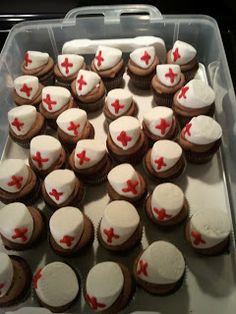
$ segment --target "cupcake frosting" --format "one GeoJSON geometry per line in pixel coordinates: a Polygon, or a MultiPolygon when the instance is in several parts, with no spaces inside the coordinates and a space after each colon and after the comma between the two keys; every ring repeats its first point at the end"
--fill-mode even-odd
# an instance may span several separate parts
{"type": "Polygon", "coordinates": [[[45,110],[51,113],[53,113],[59,110],[65,106],[69,101],[71,97],[69,90],[63,87],[57,86],[47,86],[42,89],[42,105],[45,110]]]}
{"type": "Polygon", "coordinates": [[[96,73],[91,71],[85,70],[79,70],[76,81],[76,91],[78,96],[82,96],[86,95],[99,85],[99,84],[101,81],[101,80],[100,76],[96,73]]]}
{"type": "Polygon", "coordinates": [[[14,81],[14,87],[17,94],[19,96],[25,99],[29,100],[33,99],[37,92],[39,87],[39,82],[37,77],[30,75],[24,75],[17,77],[14,81]]]}
{"type": "Polygon", "coordinates": [[[174,43],[171,53],[171,58],[172,62],[179,65],[183,65],[188,63],[194,59],[196,55],[196,49],[191,45],[185,42],[178,40],[174,43]]]}
{"type": "Polygon", "coordinates": [[[122,57],[122,51],[119,49],[111,47],[105,46],[98,46],[95,56],[94,60],[94,64],[97,70],[107,70],[118,64],[122,57]]]}
{"type": "Polygon", "coordinates": [[[113,89],[107,94],[106,103],[109,110],[114,116],[118,117],[122,115],[128,111],[133,101],[133,99],[132,95],[129,91],[119,88],[115,89],[113,89]]]}
{"type": "Polygon", "coordinates": [[[30,105],[21,105],[23,106],[19,106],[12,109],[8,112],[8,117],[9,125],[12,131],[17,135],[24,135],[28,133],[36,121],[37,111],[35,107],[30,105]]]}
{"type": "Polygon", "coordinates": [[[152,46],[148,46],[146,47],[138,48],[133,51],[130,55],[130,59],[134,62],[134,64],[140,67],[141,68],[146,69],[150,67],[153,63],[155,58],[155,48],[152,46]]]}
{"type": "Polygon", "coordinates": [[[164,85],[168,87],[171,87],[177,85],[179,82],[181,77],[181,73],[180,66],[176,64],[177,65],[167,64],[156,65],[156,75],[160,82],[164,85]]]}
{"type": "Polygon", "coordinates": [[[72,75],[79,71],[83,65],[84,63],[84,57],[74,54],[61,54],[63,55],[58,55],[57,62],[58,60],[58,67],[63,76],[67,77],[72,75]]]}
{"type": "Polygon", "coordinates": [[[27,51],[24,56],[24,65],[25,69],[29,70],[33,70],[43,66],[47,64],[49,59],[49,54],[47,53],[42,52],[38,51],[27,51]]]}
{"type": "Polygon", "coordinates": [[[56,121],[57,124],[60,129],[67,134],[71,136],[78,136],[82,133],[87,122],[87,114],[84,110],[77,108],[72,108],[66,110],[59,115],[56,121]]]}
{"type": "Polygon", "coordinates": [[[173,110],[167,107],[161,106],[153,108],[152,109],[144,113],[143,117],[145,125],[151,133],[159,137],[164,137],[169,131],[172,125],[173,117],[173,110]]]}
{"type": "Polygon", "coordinates": [[[6,295],[11,287],[13,280],[14,271],[11,259],[10,258],[7,254],[0,252],[0,298],[6,295]]]}

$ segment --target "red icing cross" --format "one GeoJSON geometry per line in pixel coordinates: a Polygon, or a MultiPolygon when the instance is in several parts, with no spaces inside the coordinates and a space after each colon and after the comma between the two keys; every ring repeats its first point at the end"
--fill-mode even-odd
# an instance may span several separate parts
{"type": "Polygon", "coordinates": [[[46,162],[50,161],[49,160],[49,158],[43,158],[42,159],[41,154],[40,152],[36,152],[35,156],[32,156],[32,161],[33,159],[36,163],[37,162],[39,168],[42,168],[43,167],[43,163],[46,162]]]}
{"type": "Polygon", "coordinates": [[[15,128],[19,131],[21,131],[21,127],[25,126],[24,125],[24,123],[19,120],[17,119],[19,118],[15,118],[11,123],[12,126],[17,127],[15,128]]]}
{"type": "Polygon", "coordinates": [[[74,241],[74,237],[73,237],[66,235],[58,242],[66,244],[68,248],[69,247],[71,246],[73,241],[74,241]]]}
{"type": "Polygon", "coordinates": [[[97,302],[97,299],[94,297],[90,297],[87,293],[86,297],[90,305],[93,310],[97,310],[97,309],[106,307],[106,305],[102,303],[97,302]]]}
{"type": "Polygon", "coordinates": [[[121,105],[118,99],[117,99],[110,105],[113,107],[114,107],[116,115],[117,114],[118,114],[120,109],[123,109],[124,107],[124,105],[121,105]]]}
{"type": "Polygon", "coordinates": [[[164,162],[164,158],[162,157],[161,157],[158,159],[153,161],[157,164],[157,169],[159,170],[163,167],[168,165],[164,162]]]}
{"type": "Polygon", "coordinates": [[[12,181],[10,181],[6,184],[9,186],[16,186],[17,189],[21,189],[22,185],[23,177],[21,176],[16,176],[14,175],[11,177],[12,181]]]}
{"type": "Polygon", "coordinates": [[[36,289],[38,288],[38,281],[42,276],[41,272],[42,270],[43,269],[39,269],[36,273],[33,280],[35,290],[36,289]]]}
{"type": "Polygon", "coordinates": [[[174,62],[176,62],[181,56],[179,53],[178,48],[176,48],[174,52],[173,50],[173,54],[174,62]]]}
{"type": "Polygon", "coordinates": [[[187,86],[183,86],[185,87],[182,87],[178,97],[180,100],[183,96],[184,99],[186,99],[186,94],[189,89],[189,87],[187,86]]]}
{"type": "Polygon", "coordinates": [[[86,152],[84,149],[81,153],[77,153],[76,155],[80,160],[79,164],[82,165],[83,165],[84,162],[90,161],[90,158],[86,156],[86,152]]]}
{"type": "Polygon", "coordinates": [[[29,54],[30,53],[26,52],[24,57],[25,65],[27,68],[29,64],[33,62],[32,61],[29,57],[29,54]]]}
{"type": "Polygon", "coordinates": [[[120,236],[114,233],[114,229],[112,228],[108,229],[104,229],[103,231],[106,236],[107,236],[107,241],[108,243],[112,243],[112,239],[114,238],[115,239],[119,239],[120,237],[120,236]]]}
{"type": "Polygon", "coordinates": [[[72,121],[70,121],[70,124],[68,128],[66,129],[69,131],[73,131],[74,135],[77,136],[79,135],[77,134],[79,134],[77,129],[81,128],[80,127],[80,123],[76,124],[72,121]]]}
{"type": "Polygon", "coordinates": [[[139,194],[138,193],[137,189],[136,191],[136,186],[138,185],[138,181],[133,181],[133,182],[130,180],[128,180],[127,183],[127,187],[122,189],[123,192],[130,192],[135,195],[139,194]]]}
{"type": "Polygon", "coordinates": [[[59,192],[55,189],[51,189],[53,190],[48,194],[50,195],[56,198],[54,199],[57,201],[60,199],[60,195],[61,197],[64,193],[63,192],[59,192]]]}
{"type": "Polygon", "coordinates": [[[101,50],[99,51],[97,56],[95,56],[95,58],[97,61],[97,66],[101,66],[101,65],[104,60],[104,58],[102,56],[102,51],[101,50]]]}
{"type": "Polygon", "coordinates": [[[79,90],[82,90],[83,86],[83,85],[87,85],[87,82],[83,79],[83,75],[81,75],[79,79],[78,78],[77,83],[79,84],[79,88],[78,86],[79,90]]]}
{"type": "Polygon", "coordinates": [[[144,51],[144,54],[140,59],[146,63],[147,66],[151,58],[150,53],[149,55],[147,51],[144,51]]]}
{"type": "Polygon", "coordinates": [[[184,137],[187,133],[188,136],[191,136],[190,129],[192,126],[192,125],[193,124],[190,123],[186,124],[186,125],[184,129],[184,137]]]}
{"type": "Polygon", "coordinates": [[[46,98],[43,99],[43,102],[48,106],[48,110],[52,110],[52,106],[57,104],[57,102],[52,100],[50,95],[48,94],[46,94],[46,98]]]}
{"type": "Polygon", "coordinates": [[[1,291],[2,287],[3,289],[5,285],[4,283],[0,283],[0,297],[2,293],[1,291]]]}
{"type": "Polygon", "coordinates": [[[147,277],[148,275],[147,271],[148,263],[143,261],[144,260],[139,260],[138,267],[139,267],[137,271],[137,273],[139,276],[142,272],[143,274],[143,275],[147,277]]]}
{"type": "Polygon", "coordinates": [[[196,246],[202,243],[202,244],[206,244],[206,241],[202,239],[202,237],[200,233],[193,231],[192,230],[191,235],[194,239],[193,242],[195,246],[196,244],[196,246]]]}
{"type": "Polygon", "coordinates": [[[124,146],[126,147],[128,143],[128,142],[132,140],[132,137],[128,136],[125,131],[122,131],[118,137],[117,135],[117,140],[121,142],[123,146],[124,146]]]}
{"type": "Polygon", "coordinates": [[[20,239],[22,239],[22,243],[23,242],[27,241],[27,238],[26,233],[28,232],[28,228],[16,228],[14,231],[14,236],[13,234],[12,239],[22,238],[20,239]]]}
{"type": "Polygon", "coordinates": [[[154,127],[157,129],[160,129],[162,135],[164,135],[166,131],[166,129],[171,125],[165,121],[167,120],[161,118],[160,121],[160,123],[154,127]]]}
{"type": "Polygon", "coordinates": [[[73,67],[73,63],[70,63],[68,58],[66,57],[65,59],[61,64],[62,67],[65,67],[65,71],[67,75],[69,72],[69,68],[72,67],[73,67]]]}
{"type": "Polygon", "coordinates": [[[30,96],[32,90],[32,87],[28,87],[27,84],[23,84],[22,88],[19,90],[24,93],[25,93],[27,97],[31,97],[30,96]]]}
{"type": "Polygon", "coordinates": [[[156,208],[153,208],[154,211],[157,215],[158,220],[163,220],[168,219],[172,217],[172,215],[170,215],[166,214],[166,210],[163,208],[159,209],[155,207],[156,208]]]}
{"type": "Polygon", "coordinates": [[[173,83],[174,83],[174,80],[177,75],[177,73],[174,73],[172,69],[170,68],[169,67],[169,72],[166,73],[165,76],[166,77],[170,78],[170,82],[173,83]]]}

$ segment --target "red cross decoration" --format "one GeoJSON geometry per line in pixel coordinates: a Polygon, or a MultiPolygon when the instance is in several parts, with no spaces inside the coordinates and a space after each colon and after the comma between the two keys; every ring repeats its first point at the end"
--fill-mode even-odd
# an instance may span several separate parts
{"type": "Polygon", "coordinates": [[[160,129],[162,135],[164,135],[166,131],[167,128],[171,126],[170,125],[167,121],[166,123],[166,120],[161,118],[160,121],[160,123],[154,127],[157,129],[160,129]]]}
{"type": "Polygon", "coordinates": [[[24,227],[22,228],[17,228],[14,230],[14,234],[12,235],[12,239],[16,239],[21,238],[22,240],[22,242],[26,242],[27,240],[27,239],[26,233],[28,232],[28,228],[24,227]]]}
{"type": "Polygon", "coordinates": [[[73,242],[75,238],[67,235],[65,235],[59,242],[63,244],[63,243],[66,244],[67,247],[71,247],[72,243],[73,242]]]}
{"type": "Polygon", "coordinates": [[[99,54],[95,56],[95,58],[97,61],[97,66],[101,66],[101,65],[104,60],[104,58],[102,56],[102,51],[101,50],[97,53],[99,54]]]}
{"type": "Polygon", "coordinates": [[[100,308],[105,308],[106,306],[105,304],[97,302],[97,299],[94,297],[90,297],[87,293],[86,298],[90,305],[93,310],[98,310],[100,308]]]}
{"type": "Polygon", "coordinates": [[[166,214],[166,210],[163,208],[159,209],[155,207],[154,209],[153,207],[154,212],[157,214],[157,219],[160,220],[170,219],[172,216],[173,215],[166,214]]]}
{"type": "Polygon", "coordinates": [[[38,288],[38,282],[39,280],[42,276],[41,272],[42,270],[43,269],[39,269],[36,273],[33,280],[35,290],[36,289],[38,288]]]}
{"type": "Polygon", "coordinates": [[[179,51],[177,47],[174,52],[173,50],[173,54],[174,62],[176,62],[181,56],[179,53],[179,51]]]}
{"type": "Polygon", "coordinates": [[[7,184],[9,186],[14,186],[18,189],[21,189],[22,185],[23,177],[21,176],[17,176],[13,175],[11,178],[11,182],[10,180],[7,184]]]}
{"type": "Polygon", "coordinates": [[[87,82],[83,79],[83,75],[81,75],[79,79],[78,78],[77,82],[79,85],[78,89],[81,90],[82,90],[83,86],[83,85],[87,85],[87,82]]]}
{"type": "Polygon", "coordinates": [[[200,244],[206,244],[206,241],[202,239],[202,237],[200,233],[193,231],[192,230],[191,235],[194,239],[193,241],[194,245],[198,246],[200,244]]]}
{"type": "Polygon", "coordinates": [[[167,166],[168,165],[164,162],[164,158],[162,157],[161,157],[158,159],[153,161],[157,164],[157,170],[159,170],[163,167],[167,166]]]}
{"type": "Polygon", "coordinates": [[[15,126],[17,130],[20,131],[21,131],[21,129],[24,125],[23,121],[22,123],[18,118],[15,118],[11,123],[11,124],[14,128],[15,126]]]}
{"type": "Polygon", "coordinates": [[[50,195],[54,197],[56,201],[59,201],[60,197],[61,196],[65,193],[61,192],[58,192],[56,189],[52,189],[51,193],[50,191],[49,194],[50,195]]]}
{"type": "Polygon", "coordinates": [[[43,102],[48,106],[48,110],[52,110],[52,106],[57,104],[57,102],[52,100],[50,95],[48,94],[46,94],[46,98],[43,99],[43,102]]]}
{"type": "Polygon", "coordinates": [[[138,193],[137,189],[136,191],[136,186],[138,186],[138,181],[133,181],[133,182],[130,180],[128,180],[127,183],[127,187],[122,189],[122,191],[126,193],[126,192],[130,192],[135,195],[139,194],[138,193]]]}
{"type": "Polygon", "coordinates": [[[0,283],[0,297],[2,293],[1,290],[2,289],[3,289],[5,285],[4,283],[0,283]]]}
{"type": "Polygon", "coordinates": [[[72,67],[73,67],[73,63],[70,63],[68,58],[66,57],[65,59],[61,64],[62,67],[65,67],[65,71],[67,75],[69,72],[69,68],[72,67]]]}
{"type": "Polygon", "coordinates": [[[32,61],[29,57],[29,53],[27,51],[24,56],[25,65],[27,68],[29,64],[33,62],[32,61]]]}
{"type": "Polygon", "coordinates": [[[28,87],[27,84],[24,83],[21,89],[20,90],[21,92],[26,94],[27,97],[31,97],[30,96],[32,90],[32,87],[28,87]]]}
{"type": "Polygon", "coordinates": [[[123,131],[120,133],[121,134],[117,136],[117,140],[121,142],[123,146],[124,146],[126,147],[128,143],[128,142],[132,140],[132,137],[127,135],[125,131],[123,131]]]}
{"type": "Polygon", "coordinates": [[[165,77],[169,78],[171,83],[174,83],[175,78],[177,75],[177,73],[174,73],[172,69],[170,67],[169,70],[165,75],[165,77]]]}
{"type": "Polygon", "coordinates": [[[190,123],[186,124],[186,125],[184,129],[184,137],[187,133],[188,136],[191,136],[190,129],[192,126],[192,125],[193,124],[190,123]]]}
{"type": "Polygon", "coordinates": [[[33,160],[38,164],[38,168],[42,169],[41,168],[43,167],[43,163],[45,163],[49,161],[49,158],[42,158],[41,154],[40,152],[36,152],[35,156],[32,156],[32,160],[33,160]]]}
{"type": "Polygon", "coordinates": [[[117,99],[110,105],[113,107],[114,107],[116,115],[117,114],[118,114],[120,109],[122,109],[126,106],[120,104],[119,100],[117,99]]]}
{"type": "Polygon", "coordinates": [[[183,86],[185,87],[182,87],[178,97],[180,100],[183,96],[184,99],[188,98],[186,96],[186,94],[189,89],[189,87],[187,86],[183,86]]]}
{"type": "Polygon", "coordinates": [[[142,57],[140,59],[146,63],[146,65],[148,65],[151,58],[150,53],[149,55],[147,51],[144,51],[144,53],[142,57]]]}
{"type": "Polygon", "coordinates": [[[120,237],[120,236],[114,233],[114,229],[112,228],[108,229],[104,229],[103,232],[107,237],[107,241],[108,243],[112,243],[113,238],[115,239],[119,239],[120,237]]]}
{"type": "Polygon", "coordinates": [[[142,260],[139,260],[138,264],[138,268],[137,273],[139,276],[141,273],[145,276],[148,277],[147,269],[148,265],[148,263],[142,260]]]}
{"type": "Polygon", "coordinates": [[[76,124],[72,121],[70,121],[70,124],[68,128],[66,129],[69,131],[73,131],[74,135],[74,136],[78,136],[79,134],[78,130],[80,127],[80,123],[76,124]]]}
{"type": "Polygon", "coordinates": [[[79,164],[81,165],[85,164],[83,163],[86,162],[90,161],[90,158],[86,156],[86,150],[84,150],[80,153],[77,153],[76,155],[80,160],[79,164]]]}

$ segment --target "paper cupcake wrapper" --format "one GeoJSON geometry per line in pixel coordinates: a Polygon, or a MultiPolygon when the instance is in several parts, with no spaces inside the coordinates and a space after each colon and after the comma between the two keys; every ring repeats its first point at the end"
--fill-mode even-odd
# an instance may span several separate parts
{"type": "Polygon", "coordinates": [[[63,87],[69,90],[70,92],[71,90],[71,82],[63,82],[56,79],[55,82],[55,86],[58,86],[63,87]]]}
{"type": "Polygon", "coordinates": [[[154,93],[153,96],[155,102],[157,106],[163,106],[171,108],[173,103],[173,98],[174,94],[158,94],[154,93]]]}
{"type": "Polygon", "coordinates": [[[104,92],[104,95],[99,99],[95,102],[93,103],[83,103],[78,100],[75,100],[75,101],[79,108],[85,110],[87,112],[94,112],[99,110],[103,108],[105,101],[106,94],[104,92]]]}
{"type": "Polygon", "coordinates": [[[118,76],[120,77],[116,77],[112,79],[113,78],[109,79],[103,79],[103,82],[107,91],[109,91],[113,89],[121,87],[123,83],[123,75],[118,76]]]}

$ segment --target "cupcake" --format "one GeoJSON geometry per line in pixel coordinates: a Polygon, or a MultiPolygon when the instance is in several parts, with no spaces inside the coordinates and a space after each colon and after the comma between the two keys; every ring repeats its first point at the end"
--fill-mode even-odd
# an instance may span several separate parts
{"type": "Polygon", "coordinates": [[[24,259],[18,256],[13,255],[9,256],[7,254],[0,252],[0,307],[6,307],[14,305],[23,301],[27,295],[29,291],[31,283],[31,277],[32,279],[31,271],[28,265],[24,259]]]}
{"type": "Polygon", "coordinates": [[[76,79],[79,70],[82,69],[86,69],[86,65],[84,61],[84,57],[74,54],[61,54],[63,55],[58,55],[57,60],[57,64],[55,64],[54,69],[54,73],[56,81],[55,80],[55,85],[61,86],[69,89],[70,91],[72,81],[76,79]]]}
{"type": "Polygon", "coordinates": [[[8,112],[9,134],[12,140],[21,146],[25,148],[29,148],[31,139],[36,136],[44,133],[46,124],[45,125],[45,120],[43,116],[38,112],[34,106],[28,105],[21,105],[23,106],[16,107],[12,109],[8,112]]]}
{"type": "Polygon", "coordinates": [[[122,164],[115,167],[109,172],[107,177],[108,179],[108,184],[107,188],[108,194],[111,200],[125,200],[134,203],[139,201],[145,197],[147,192],[147,185],[142,175],[137,171],[129,164],[122,164]]]}
{"type": "Polygon", "coordinates": [[[145,136],[148,138],[149,142],[149,146],[151,146],[157,141],[161,139],[164,139],[175,140],[178,134],[179,129],[177,120],[173,114],[173,110],[169,108],[163,106],[159,106],[151,109],[144,113],[143,117],[143,121],[142,125],[145,136]]]}
{"type": "Polygon", "coordinates": [[[92,223],[89,218],[77,208],[68,206],[66,207],[62,207],[53,213],[49,221],[50,233],[50,243],[53,250],[56,254],[62,256],[67,257],[77,255],[86,247],[93,242],[94,238],[94,228],[92,223]]]}
{"type": "Polygon", "coordinates": [[[15,202],[16,203],[11,203],[0,209],[0,233],[2,241],[6,249],[15,250],[24,250],[29,248],[35,245],[42,235],[44,227],[44,224],[42,216],[39,210],[33,207],[26,207],[23,203],[15,202]]]}
{"type": "Polygon", "coordinates": [[[4,204],[8,204],[14,202],[22,202],[28,204],[34,202],[38,197],[40,189],[40,183],[36,176],[34,172],[30,167],[26,165],[24,161],[20,159],[8,159],[0,162],[0,201],[4,203],[4,204]]]}
{"type": "Polygon", "coordinates": [[[45,86],[50,85],[54,85],[54,72],[53,74],[54,63],[53,59],[50,57],[48,53],[44,53],[37,51],[27,51],[25,54],[23,64],[22,62],[21,68],[22,72],[26,75],[32,75],[36,76],[39,80],[39,82],[43,84],[45,86]]]}
{"type": "Polygon", "coordinates": [[[39,107],[39,109],[40,113],[44,116],[49,126],[56,130],[57,127],[56,120],[61,113],[68,109],[75,107],[74,101],[70,93],[66,88],[58,86],[48,86],[42,89],[42,101],[39,107]]]}
{"type": "Polygon", "coordinates": [[[51,136],[47,135],[40,135],[35,137],[31,140],[30,145],[29,163],[31,167],[35,172],[39,176],[43,178],[52,171],[57,169],[64,168],[66,159],[66,155],[64,150],[61,145],[61,143],[55,138],[51,136]]]}
{"type": "Polygon", "coordinates": [[[40,84],[37,77],[29,75],[18,76],[14,81],[14,86],[13,95],[12,93],[13,100],[17,106],[26,105],[34,105],[37,109],[42,100],[42,93],[43,85],[40,84]]]}
{"type": "Polygon", "coordinates": [[[56,121],[57,125],[57,135],[64,148],[70,152],[74,149],[78,141],[84,139],[94,139],[95,131],[93,125],[89,122],[87,118],[87,114],[84,110],[77,108],[71,108],[61,113],[58,117],[56,121]]]}
{"type": "Polygon", "coordinates": [[[150,245],[139,255],[134,264],[134,276],[136,281],[139,286],[149,293],[156,295],[166,295],[174,292],[181,286],[185,272],[185,261],[183,256],[179,249],[172,244],[168,242],[164,241],[155,241],[150,245]]]}
{"type": "Polygon", "coordinates": [[[71,170],[63,169],[65,170],[59,169],[60,170],[55,170],[49,173],[44,180],[42,187],[42,195],[45,202],[49,207],[55,210],[61,207],[77,205],[83,200],[85,192],[84,186],[71,170]]]}
{"type": "Polygon", "coordinates": [[[195,117],[199,115],[204,115],[213,116],[214,112],[214,106],[215,94],[212,88],[206,83],[202,81],[197,79],[193,79],[178,91],[175,93],[173,101],[173,109],[182,127],[189,122],[191,118],[195,117]]]}
{"type": "Polygon", "coordinates": [[[224,252],[228,250],[229,246],[230,235],[231,229],[229,220],[227,215],[224,211],[216,209],[208,210],[199,210],[192,215],[188,222],[186,226],[186,233],[185,235],[186,239],[194,251],[201,254],[210,256],[222,254],[224,252]]]}
{"type": "Polygon", "coordinates": [[[107,95],[103,112],[105,116],[107,122],[109,123],[122,116],[136,116],[138,112],[138,109],[137,104],[134,100],[132,95],[129,91],[119,88],[110,91],[107,95]]]}
{"type": "Polygon", "coordinates": [[[125,71],[125,64],[122,58],[122,52],[120,49],[104,46],[98,46],[95,56],[91,64],[91,70],[97,73],[101,78],[105,86],[108,91],[112,89],[120,87],[122,84],[123,79],[123,75],[125,71]]]}
{"type": "Polygon", "coordinates": [[[38,301],[42,306],[47,308],[53,312],[64,312],[79,298],[80,286],[78,276],[76,272],[68,265],[62,262],[57,261],[48,264],[42,268],[37,271],[34,277],[34,290],[38,301]]]}
{"type": "Polygon", "coordinates": [[[127,267],[122,264],[110,261],[106,261],[98,264],[91,268],[87,276],[84,289],[84,296],[85,300],[91,309],[96,312],[101,312],[104,314],[111,314],[120,312],[127,305],[131,299],[134,290],[132,277],[127,267]]]}
{"type": "Polygon", "coordinates": [[[80,70],[78,73],[77,78],[72,82],[71,87],[72,94],[78,107],[88,112],[92,112],[100,110],[104,106],[105,98],[105,93],[106,93],[104,85],[100,77],[97,73],[90,71],[84,70],[80,70]]]}
{"type": "Polygon", "coordinates": [[[93,139],[86,139],[78,141],[75,149],[71,154],[69,158],[69,166],[82,181],[88,184],[98,184],[102,182],[106,181],[108,172],[111,170],[112,164],[110,157],[106,151],[105,144],[97,140],[93,139]]]}
{"type": "Polygon", "coordinates": [[[139,163],[148,148],[148,142],[140,126],[140,123],[138,119],[133,117],[124,116],[119,118],[112,122],[109,126],[109,131],[106,144],[109,152],[113,159],[119,163],[125,163],[125,162],[133,164],[139,163]]]}
{"type": "Polygon", "coordinates": [[[178,90],[182,88],[185,83],[185,78],[181,70],[179,65],[173,65],[163,64],[161,65],[157,65],[156,70],[156,74],[153,78],[151,82],[151,86],[153,94],[154,100],[158,106],[161,106],[172,107],[173,99],[174,95],[178,90]]]}
{"type": "Polygon", "coordinates": [[[177,64],[180,66],[181,70],[185,77],[186,81],[193,79],[199,67],[199,64],[196,56],[197,52],[195,48],[191,45],[185,42],[178,40],[174,43],[174,44],[172,49],[169,50],[167,54],[167,63],[170,64],[177,64]]]}
{"type": "Polygon", "coordinates": [[[130,58],[128,62],[127,69],[127,73],[130,77],[130,80],[135,87],[141,89],[150,89],[150,85],[153,78],[155,74],[156,67],[159,63],[159,59],[156,55],[154,46],[147,46],[149,47],[144,47],[135,49],[130,55],[130,58]]]}
{"type": "Polygon", "coordinates": [[[142,225],[137,211],[134,206],[130,203],[126,201],[122,200],[117,200],[109,203],[105,208],[103,216],[99,225],[97,233],[98,239],[101,245],[108,250],[118,252],[122,252],[130,249],[137,245],[141,241],[142,235],[142,225]]]}
{"type": "Polygon", "coordinates": [[[214,155],[218,150],[221,144],[222,130],[221,126],[212,118],[204,115],[200,115],[200,116],[192,118],[190,122],[183,128],[180,135],[179,142],[184,152],[186,157],[189,161],[193,163],[200,164],[208,162],[212,159],[214,155]]]}
{"type": "Polygon", "coordinates": [[[186,164],[183,155],[182,149],[179,144],[169,140],[161,140],[156,142],[153,146],[147,153],[144,158],[144,162],[143,162],[145,169],[152,179],[160,182],[165,181],[173,180],[178,177],[183,173],[186,164]]]}
{"type": "Polygon", "coordinates": [[[166,227],[173,226],[179,224],[185,220],[188,216],[189,208],[188,202],[184,195],[183,191],[176,185],[171,183],[164,183],[155,187],[154,191],[147,197],[145,209],[147,214],[151,221],[160,226],[166,227]]]}

